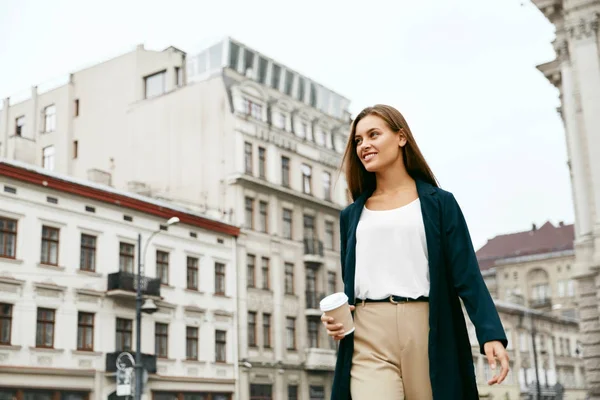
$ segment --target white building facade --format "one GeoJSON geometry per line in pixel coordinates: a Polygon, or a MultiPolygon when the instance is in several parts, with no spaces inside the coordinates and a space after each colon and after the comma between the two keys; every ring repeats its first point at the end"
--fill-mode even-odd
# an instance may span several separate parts
{"type": "Polygon", "coordinates": [[[553,43],[557,56],[555,60],[538,67],[559,90],[562,105],[560,111],[565,127],[575,210],[575,243],[576,267],[578,274],[579,310],[581,324],[583,351],[586,369],[586,376],[592,399],[600,399],[600,212],[600,137],[597,133],[600,128],[600,45],[599,40],[600,2],[587,0],[574,1],[560,0],[532,0],[556,28],[556,38],[553,43]]]}
{"type": "Polygon", "coordinates": [[[348,203],[347,190],[339,169],[349,130],[349,100],[288,67],[232,39],[226,39],[193,56],[172,47],[159,52],[145,50],[141,45],[134,51],[70,75],[67,83],[49,90],[34,88],[26,99],[5,99],[0,114],[0,149],[7,158],[30,163],[82,179],[86,179],[183,205],[200,213],[242,227],[237,244],[236,264],[240,385],[240,398],[321,399],[329,396],[336,351],[319,320],[318,301],[327,293],[342,290],[339,260],[339,211],[348,203]]]}
{"type": "Polygon", "coordinates": [[[234,398],[237,371],[236,266],[235,242],[240,228],[201,216],[183,208],[50,172],[23,164],[2,160],[0,164],[0,399],[116,399],[116,357],[123,352],[135,353],[135,276],[139,255],[138,234],[146,242],[152,232],[159,231],[141,254],[144,261],[144,298],[153,299],[158,308],[154,314],[142,316],[141,343],[143,366],[149,373],[143,397],[149,399],[198,399],[225,400],[234,398]],[[165,226],[170,217],[177,217],[182,221],[178,225],[165,226]]]}

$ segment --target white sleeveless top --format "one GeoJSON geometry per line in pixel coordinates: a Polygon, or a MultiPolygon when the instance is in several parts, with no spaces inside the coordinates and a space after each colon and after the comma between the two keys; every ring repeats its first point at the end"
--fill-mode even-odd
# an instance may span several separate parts
{"type": "Polygon", "coordinates": [[[416,200],[402,207],[390,210],[378,211],[373,211],[364,207],[356,230],[356,259],[355,282],[355,295],[357,299],[382,299],[393,295],[414,298],[421,296],[429,296],[430,286],[427,247],[421,210],[420,199],[416,200]]]}

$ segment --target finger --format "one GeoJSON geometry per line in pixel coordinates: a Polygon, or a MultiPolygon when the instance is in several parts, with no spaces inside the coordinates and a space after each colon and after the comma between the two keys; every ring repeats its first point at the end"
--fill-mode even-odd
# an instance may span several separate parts
{"type": "Polygon", "coordinates": [[[338,336],[342,335],[343,336],[345,332],[344,331],[343,329],[340,329],[336,330],[328,330],[327,332],[329,336],[338,336]]]}
{"type": "Polygon", "coordinates": [[[509,367],[510,367],[508,354],[504,351],[502,355],[498,358],[500,358],[501,367],[501,371],[500,375],[498,379],[498,383],[502,383],[505,379],[507,376],[509,372],[509,367]]]}
{"type": "Polygon", "coordinates": [[[334,336],[333,339],[337,341],[343,340],[342,339],[346,336],[342,335],[337,335],[339,336],[334,336]]]}
{"type": "Polygon", "coordinates": [[[488,385],[492,385],[498,382],[498,377],[496,374],[495,367],[496,369],[496,364],[494,356],[494,350],[493,346],[487,346],[485,349],[485,353],[488,363],[490,367],[490,370],[493,375],[488,381],[488,385]]]}
{"type": "Polygon", "coordinates": [[[356,307],[353,305],[348,306],[350,307],[350,311],[354,311],[356,307]]]}
{"type": "Polygon", "coordinates": [[[325,325],[326,329],[333,331],[335,330],[339,330],[343,328],[343,324],[336,324],[326,323],[325,325]]]}

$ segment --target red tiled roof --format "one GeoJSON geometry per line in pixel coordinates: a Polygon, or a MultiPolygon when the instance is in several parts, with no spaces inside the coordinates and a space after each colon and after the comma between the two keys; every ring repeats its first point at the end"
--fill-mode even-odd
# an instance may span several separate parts
{"type": "Polygon", "coordinates": [[[539,228],[533,228],[532,230],[497,236],[491,239],[482,247],[476,253],[480,267],[483,270],[491,268],[497,260],[514,257],[569,250],[573,250],[574,232],[574,224],[554,226],[551,222],[547,222],[539,228]]]}

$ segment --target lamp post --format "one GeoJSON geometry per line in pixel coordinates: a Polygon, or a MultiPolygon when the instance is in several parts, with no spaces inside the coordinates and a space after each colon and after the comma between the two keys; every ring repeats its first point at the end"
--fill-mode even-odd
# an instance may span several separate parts
{"type": "MultiPolygon", "coordinates": [[[[149,313],[156,311],[156,306],[150,307],[143,307],[142,278],[145,259],[147,248],[153,237],[160,233],[163,229],[158,229],[151,234],[146,241],[145,243],[143,254],[141,248],[141,234],[138,234],[138,242],[137,246],[138,250],[138,266],[137,277],[136,300],[136,324],[137,328],[136,333],[135,375],[135,400],[141,400],[141,396],[143,387],[142,381],[143,373],[143,367],[141,357],[141,314],[143,310],[149,313]],[[141,257],[142,253],[144,256],[144,262],[141,257]]],[[[172,217],[167,222],[166,226],[174,225],[181,220],[177,217],[172,217]]]]}

